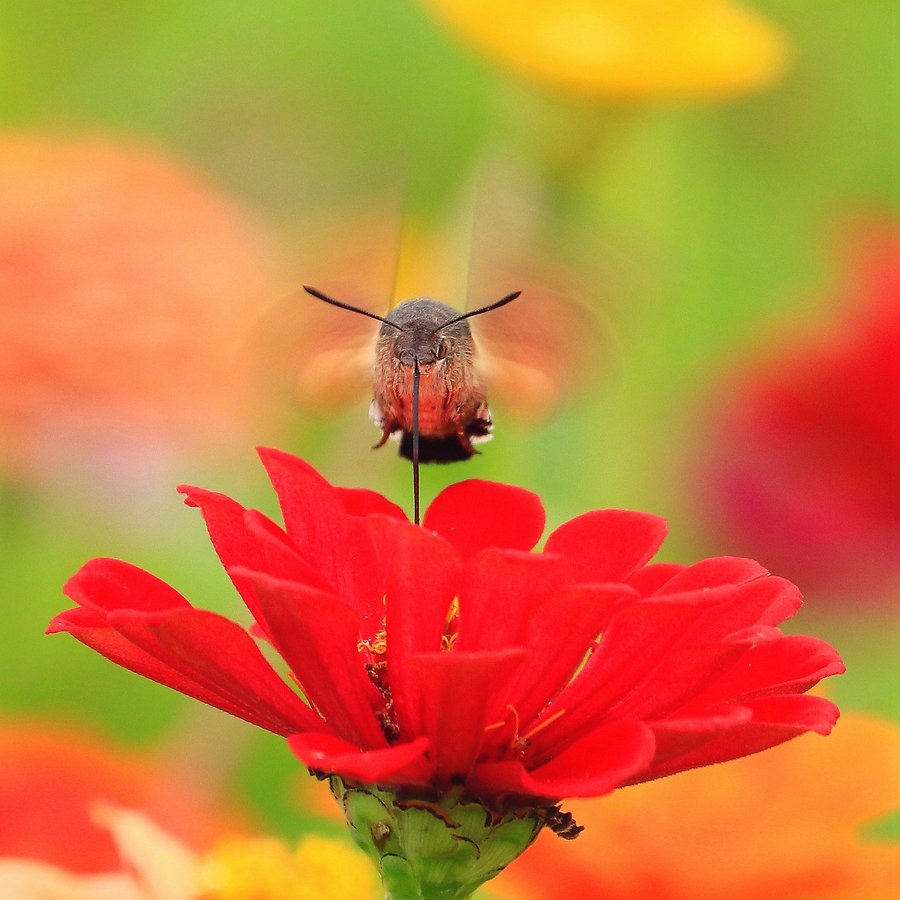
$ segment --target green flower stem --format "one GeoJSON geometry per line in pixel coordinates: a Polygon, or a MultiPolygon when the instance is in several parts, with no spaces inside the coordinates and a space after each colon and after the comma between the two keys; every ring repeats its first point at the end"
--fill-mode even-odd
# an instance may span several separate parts
{"type": "Polygon", "coordinates": [[[517,810],[500,814],[490,812],[481,803],[461,800],[459,791],[451,791],[436,799],[401,795],[372,786],[360,787],[345,785],[338,777],[330,780],[333,793],[343,809],[355,841],[378,866],[387,900],[461,900],[470,896],[482,884],[497,874],[533,842],[544,823],[537,810],[517,810]]]}

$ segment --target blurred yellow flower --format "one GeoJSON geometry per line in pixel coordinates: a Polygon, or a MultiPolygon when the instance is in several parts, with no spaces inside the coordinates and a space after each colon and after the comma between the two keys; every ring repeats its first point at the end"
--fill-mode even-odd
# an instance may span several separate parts
{"type": "Polygon", "coordinates": [[[760,15],[725,0],[509,0],[421,0],[424,5],[482,51],[528,79],[591,98],[633,99],[648,98],[720,98],[762,88],[776,80],[784,71],[788,54],[787,41],[779,29],[760,15]]]}
{"type": "Polygon", "coordinates": [[[900,845],[864,836],[868,827],[900,806],[900,728],[871,716],[845,714],[827,743],[803,737],[770,752],[621,790],[599,800],[566,804],[585,830],[571,845],[546,834],[490,886],[495,896],[520,900],[548,900],[559,897],[602,897],[606,900],[802,900],[890,900],[900,884],[900,845]]]}
{"type": "Polygon", "coordinates": [[[319,900],[323,898],[373,900],[380,895],[376,873],[369,860],[348,842],[308,834],[292,848],[276,838],[233,839],[223,843],[201,863],[199,870],[199,900],[319,900]]]}

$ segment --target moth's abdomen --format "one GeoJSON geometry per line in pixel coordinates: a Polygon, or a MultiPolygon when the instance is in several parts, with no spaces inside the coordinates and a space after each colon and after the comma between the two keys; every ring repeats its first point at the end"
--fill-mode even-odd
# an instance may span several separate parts
{"type": "MultiPolygon", "coordinates": [[[[423,463],[445,463],[468,460],[475,452],[472,448],[471,444],[485,441],[491,438],[492,423],[487,412],[488,418],[475,418],[469,421],[464,430],[465,438],[461,438],[458,433],[437,437],[424,437],[420,434],[419,445],[419,461],[423,463]]],[[[402,431],[399,453],[403,457],[413,460],[413,437],[411,431],[402,431]]]]}

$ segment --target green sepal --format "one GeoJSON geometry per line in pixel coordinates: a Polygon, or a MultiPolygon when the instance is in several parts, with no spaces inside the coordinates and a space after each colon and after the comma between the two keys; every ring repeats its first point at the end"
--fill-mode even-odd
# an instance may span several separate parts
{"type": "Polygon", "coordinates": [[[425,799],[368,786],[364,787],[345,785],[339,777],[331,777],[331,789],[343,810],[355,841],[379,868],[386,896],[395,900],[451,900],[468,897],[483,883],[496,875],[532,843],[546,821],[539,810],[520,809],[499,814],[472,800],[462,800],[459,791],[451,791],[437,798],[425,799]]]}

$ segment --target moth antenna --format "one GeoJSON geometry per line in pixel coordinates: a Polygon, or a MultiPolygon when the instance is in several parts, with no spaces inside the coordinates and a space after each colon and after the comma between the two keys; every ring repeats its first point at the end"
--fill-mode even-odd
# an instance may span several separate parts
{"type": "Polygon", "coordinates": [[[414,521],[416,525],[420,525],[420,495],[419,472],[419,403],[420,373],[417,356],[414,360],[412,395],[412,456],[414,503],[414,521]]]}
{"type": "Polygon", "coordinates": [[[505,296],[499,300],[493,303],[470,312],[465,313],[454,318],[440,326],[442,328],[446,327],[462,320],[488,312],[503,306],[515,300],[521,295],[522,291],[515,291],[505,296]]]}
{"type": "Polygon", "coordinates": [[[303,285],[303,289],[312,296],[322,301],[345,310],[360,314],[379,321],[392,327],[399,331],[403,331],[403,328],[383,317],[371,312],[335,299],[312,287],[303,285]]]}

